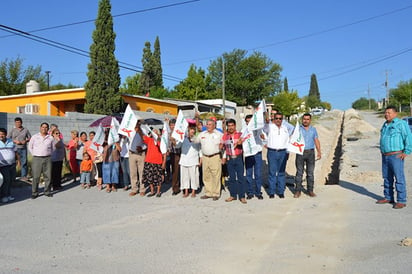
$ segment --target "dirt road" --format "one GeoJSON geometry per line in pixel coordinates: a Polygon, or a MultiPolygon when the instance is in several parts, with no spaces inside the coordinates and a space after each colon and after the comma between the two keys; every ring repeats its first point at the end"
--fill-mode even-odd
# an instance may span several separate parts
{"type": "MultiPolygon", "coordinates": [[[[342,135],[343,162],[340,185],[323,185],[324,179],[318,175],[315,190],[319,197],[311,198],[304,196],[299,199],[293,199],[291,191],[287,190],[285,199],[268,199],[266,194],[263,200],[251,199],[246,206],[238,202],[224,203],[228,193],[224,191],[219,201],[204,200],[172,196],[170,189],[160,198],[130,197],[123,191],[108,194],[94,189],[84,190],[77,186],[66,185],[64,190],[49,198],[42,196],[35,200],[30,200],[30,186],[11,189],[17,201],[0,206],[0,273],[303,273],[409,273],[412,268],[412,247],[402,247],[396,244],[403,238],[412,236],[412,204],[401,210],[395,210],[387,205],[375,205],[375,199],[381,197],[380,158],[377,146],[379,135],[376,130],[384,120],[371,113],[360,113],[356,123],[367,130],[348,124],[342,135]],[[347,141],[345,137],[357,135],[358,141],[347,141]]],[[[328,114],[319,121],[322,141],[328,154],[334,151],[333,143],[336,138],[331,138],[328,131],[340,129],[339,115],[328,114]]],[[[410,158],[406,162],[410,198],[412,178],[410,158]]],[[[322,174],[321,169],[330,168],[330,162],[317,162],[317,174],[322,174]]],[[[345,123],[351,121],[345,113],[345,123]]]]}

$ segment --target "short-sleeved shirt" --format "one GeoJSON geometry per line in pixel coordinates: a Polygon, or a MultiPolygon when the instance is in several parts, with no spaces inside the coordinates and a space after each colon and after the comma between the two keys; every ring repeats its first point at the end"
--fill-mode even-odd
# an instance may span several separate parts
{"type": "Polygon", "coordinates": [[[235,132],[232,134],[231,134],[227,132],[223,135],[222,140],[222,142],[225,148],[226,154],[226,155],[231,156],[238,156],[242,154],[243,152],[242,145],[237,145],[238,140],[241,138],[242,133],[240,132],[235,132]]]}
{"type": "MultiPolygon", "coordinates": [[[[9,133],[7,137],[12,139],[13,141],[16,140],[21,142],[22,141],[29,140],[31,137],[31,135],[28,129],[23,127],[21,128],[13,128],[9,133]]],[[[25,144],[17,144],[16,147],[19,148],[26,148],[27,143],[25,144]]]]}
{"type": "Polygon", "coordinates": [[[147,151],[146,155],[145,162],[155,164],[162,164],[163,162],[163,156],[160,150],[160,142],[155,143],[153,138],[147,136],[143,136],[143,140],[144,142],[147,146],[147,151]]]}
{"type": "Polygon", "coordinates": [[[0,142],[0,167],[7,166],[11,165],[15,163],[15,152],[17,148],[11,139],[7,138],[5,143],[1,141],[0,142]]]}
{"type": "Polygon", "coordinates": [[[303,137],[304,137],[305,145],[305,150],[308,149],[313,149],[315,148],[315,144],[314,140],[318,138],[318,134],[316,128],[315,128],[311,126],[306,130],[304,126],[302,125],[300,125],[300,131],[303,137]]]}

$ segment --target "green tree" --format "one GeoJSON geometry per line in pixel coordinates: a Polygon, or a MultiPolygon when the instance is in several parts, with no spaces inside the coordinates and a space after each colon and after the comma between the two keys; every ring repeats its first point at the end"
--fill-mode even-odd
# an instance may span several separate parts
{"type": "Polygon", "coordinates": [[[137,73],[133,76],[127,76],[125,80],[125,81],[120,88],[120,92],[123,93],[137,95],[139,95],[139,82],[141,75],[140,73],[137,73]]]}
{"type": "Polygon", "coordinates": [[[120,112],[122,105],[121,97],[119,91],[120,81],[119,66],[114,54],[115,48],[115,39],[116,35],[113,30],[113,19],[111,13],[111,7],[110,0],[99,0],[98,14],[95,23],[96,27],[92,35],[93,41],[90,47],[90,62],[88,65],[88,80],[85,86],[86,94],[85,113],[106,114],[120,112]]]}
{"type": "Polygon", "coordinates": [[[410,82],[402,81],[398,84],[396,88],[390,90],[390,102],[394,104],[407,105],[409,105],[411,97],[412,91],[412,80],[408,80],[410,82]]]}
{"type": "Polygon", "coordinates": [[[159,88],[163,88],[163,76],[161,62],[161,58],[160,43],[159,38],[157,35],[154,45],[153,58],[152,63],[153,61],[153,83],[154,87],[159,88]]]}
{"type": "Polygon", "coordinates": [[[281,112],[287,117],[298,112],[299,108],[301,105],[302,101],[303,100],[299,98],[297,91],[286,92],[288,91],[283,91],[273,96],[272,101],[276,109],[277,109],[281,112]]]}
{"type": "Polygon", "coordinates": [[[281,90],[281,82],[280,77],[281,67],[272,61],[266,56],[259,52],[255,52],[248,56],[246,50],[236,49],[229,53],[225,53],[220,57],[212,61],[208,69],[212,87],[216,92],[218,96],[222,96],[222,81],[223,61],[225,72],[225,91],[226,99],[235,102],[240,105],[252,105],[257,101],[272,96],[281,90]]]}
{"type": "Polygon", "coordinates": [[[315,74],[312,74],[311,77],[309,94],[308,95],[306,98],[306,105],[308,108],[312,108],[319,107],[321,104],[320,93],[319,91],[317,79],[315,74]]]}
{"type": "Polygon", "coordinates": [[[142,61],[143,71],[142,71],[139,83],[139,93],[142,95],[146,95],[144,94],[150,93],[150,89],[154,86],[153,67],[153,55],[151,49],[151,43],[147,41],[146,40],[145,45],[143,52],[142,61]]]}
{"type": "Polygon", "coordinates": [[[192,64],[189,70],[186,78],[177,85],[175,87],[175,96],[178,98],[190,100],[208,99],[214,97],[210,95],[214,93],[210,88],[210,78],[206,76],[206,72],[201,68],[197,69],[195,65],[192,64]]]}
{"type": "Polygon", "coordinates": [[[13,60],[6,59],[0,63],[0,96],[19,94],[22,94],[26,92],[26,84],[31,80],[37,81],[40,85],[41,90],[47,90],[46,74],[42,73],[42,69],[40,65],[35,67],[31,66],[24,67],[23,59],[19,57],[13,60]]]}
{"type": "Polygon", "coordinates": [[[377,109],[377,104],[375,100],[374,99],[370,99],[370,100],[364,97],[361,97],[352,103],[352,108],[359,110],[376,109],[377,109]]]}
{"type": "Polygon", "coordinates": [[[285,91],[289,91],[288,84],[287,76],[286,78],[285,76],[283,83],[283,90],[285,91]]]}

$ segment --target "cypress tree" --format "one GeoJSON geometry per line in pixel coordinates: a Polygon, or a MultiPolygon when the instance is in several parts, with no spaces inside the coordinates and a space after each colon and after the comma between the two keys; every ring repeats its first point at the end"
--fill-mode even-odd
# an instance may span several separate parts
{"type": "Polygon", "coordinates": [[[163,88],[163,85],[161,59],[160,44],[159,37],[157,36],[154,44],[153,61],[152,59],[153,65],[153,74],[154,80],[153,78],[153,83],[156,88],[163,88]]]}
{"type": "Polygon", "coordinates": [[[309,96],[312,96],[319,100],[320,100],[320,93],[319,91],[317,79],[315,74],[312,74],[311,77],[310,88],[309,92],[309,96]]]}
{"type": "Polygon", "coordinates": [[[99,114],[112,114],[120,111],[121,105],[121,97],[119,91],[120,81],[119,66],[114,54],[115,48],[115,39],[116,35],[113,30],[113,19],[111,13],[111,7],[110,0],[100,0],[98,10],[98,15],[95,24],[96,27],[92,35],[93,41],[90,47],[90,62],[88,65],[88,80],[85,86],[86,96],[85,112],[99,114]]]}
{"type": "Polygon", "coordinates": [[[142,63],[143,71],[142,71],[139,83],[139,93],[143,95],[149,93],[150,89],[153,85],[153,55],[151,51],[151,46],[150,42],[147,41],[143,50],[142,63]]]}
{"type": "Polygon", "coordinates": [[[284,84],[283,82],[284,86],[283,90],[287,92],[289,91],[288,86],[288,81],[286,76],[284,79],[284,84]]]}

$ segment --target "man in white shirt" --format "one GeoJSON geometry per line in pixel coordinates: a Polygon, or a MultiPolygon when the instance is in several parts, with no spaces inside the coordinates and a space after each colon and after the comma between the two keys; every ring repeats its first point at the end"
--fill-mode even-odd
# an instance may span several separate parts
{"type": "Polygon", "coordinates": [[[286,172],[285,172],[287,160],[287,153],[286,149],[288,144],[291,133],[286,125],[282,123],[283,119],[283,114],[277,112],[273,117],[272,122],[265,123],[264,131],[267,135],[267,144],[268,174],[269,187],[268,190],[269,198],[273,199],[276,193],[280,198],[284,198],[284,194],[286,183],[286,172]]]}
{"type": "Polygon", "coordinates": [[[0,189],[0,197],[2,203],[6,203],[15,199],[10,194],[10,190],[11,184],[15,179],[16,174],[15,163],[17,149],[15,144],[11,139],[6,137],[7,135],[7,130],[4,128],[0,128],[0,172],[3,178],[3,184],[0,184],[1,188],[0,189]]]}

